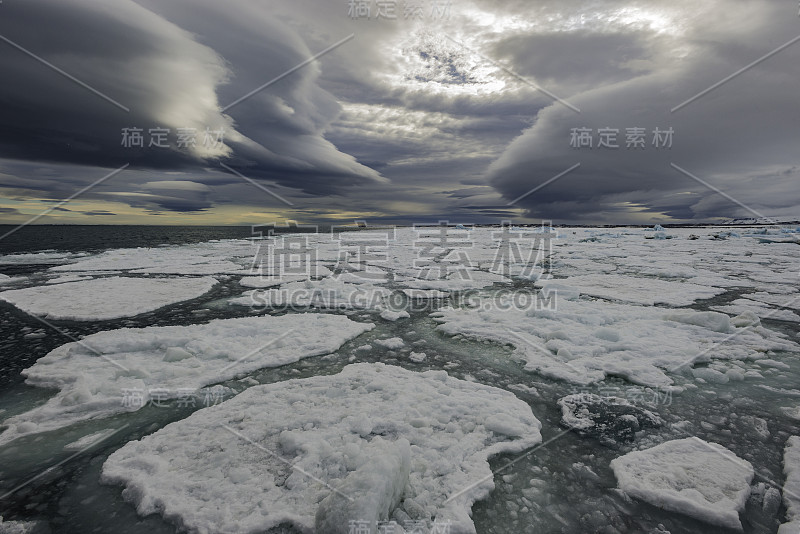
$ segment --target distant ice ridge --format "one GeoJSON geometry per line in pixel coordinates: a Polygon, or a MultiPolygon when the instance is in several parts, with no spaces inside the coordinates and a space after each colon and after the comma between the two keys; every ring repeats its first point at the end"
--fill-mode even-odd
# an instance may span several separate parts
{"type": "Polygon", "coordinates": [[[58,393],[45,404],[4,421],[10,427],[0,435],[0,446],[21,436],[58,429],[82,420],[136,410],[149,403],[151,392],[158,391],[158,401],[179,397],[181,391],[194,391],[259,369],[292,363],[306,357],[331,353],[349,340],[374,327],[372,323],[360,323],[338,315],[308,313],[220,320],[198,325],[121,329],[93,334],[80,341],[60,346],[22,372],[28,385],[60,389],[58,393]],[[139,401],[124,403],[133,391],[140,393],[139,401]]]}
{"type": "Polygon", "coordinates": [[[706,442],[696,437],[669,441],[645,450],[632,452],[612,460],[611,466],[617,478],[619,487],[627,494],[664,509],[688,515],[709,523],[741,531],[742,527],[738,513],[744,510],[754,472],[752,465],[719,444],[706,442]]]}
{"type": "Polygon", "coordinates": [[[128,317],[155,310],[168,305],[199,297],[211,290],[218,281],[213,277],[192,278],[148,278],[110,277],[17,289],[0,292],[0,299],[16,306],[27,313],[44,317],[53,320],[75,320],[82,321],[105,320],[128,317]]]}
{"type": "Polygon", "coordinates": [[[485,339],[515,346],[515,354],[527,362],[524,369],[583,385],[601,381],[608,375],[622,376],[634,383],[654,387],[669,387],[673,382],[668,373],[681,372],[697,363],[713,359],[754,360],[769,358],[770,351],[800,351],[800,346],[785,335],[762,327],[757,316],[750,311],[734,318],[718,312],[698,312],[691,310],[671,310],[598,301],[559,298],[557,310],[533,308],[527,310],[515,309],[511,305],[482,308],[444,308],[430,315],[441,325],[437,329],[451,335],[460,334],[472,338],[485,339]],[[735,343],[727,342],[735,334],[735,343]]]}
{"type": "Polygon", "coordinates": [[[786,478],[783,489],[783,500],[787,510],[786,516],[789,521],[783,524],[779,529],[778,534],[797,534],[800,530],[800,437],[796,436],[792,436],[787,441],[784,452],[784,471],[786,478]]]}
{"type": "Polygon", "coordinates": [[[102,481],[126,486],[122,496],[136,504],[139,514],[161,513],[169,520],[198,533],[226,532],[230,533],[261,532],[287,521],[303,532],[348,533],[351,521],[396,521],[398,534],[407,521],[421,522],[419,533],[428,533],[435,520],[452,534],[475,533],[469,512],[474,501],[485,498],[495,486],[487,459],[502,452],[519,452],[541,442],[540,425],[528,405],[505,390],[452,378],[443,371],[413,372],[389,365],[351,364],[337,375],[312,377],[253,387],[227,402],[197,412],[113,453],[103,466],[102,481]]]}

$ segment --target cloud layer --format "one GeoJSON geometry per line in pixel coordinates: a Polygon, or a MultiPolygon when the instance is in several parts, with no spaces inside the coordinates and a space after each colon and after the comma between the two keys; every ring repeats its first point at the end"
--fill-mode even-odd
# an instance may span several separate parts
{"type": "Polygon", "coordinates": [[[117,212],[135,216],[181,214],[188,223],[245,223],[271,217],[316,222],[354,217],[397,222],[453,221],[478,224],[507,218],[597,223],[705,220],[740,215],[797,215],[797,88],[793,67],[800,59],[800,43],[791,45],[679,109],[672,109],[795,37],[798,25],[793,7],[765,0],[729,3],[611,1],[602,3],[454,0],[446,13],[425,12],[407,19],[400,1],[394,18],[356,18],[349,16],[347,2],[253,2],[90,0],[33,0],[2,5],[0,66],[8,83],[0,84],[0,186],[5,192],[0,219],[17,222],[47,204],[101,181],[81,195],[87,206],[59,213],[77,223],[76,214],[106,222],[117,212]],[[122,128],[142,128],[144,147],[123,147],[122,128]],[[593,148],[569,146],[572,129],[591,129],[593,148]],[[645,128],[646,146],[626,147],[626,128],[645,128]],[[618,129],[617,148],[598,147],[600,128],[618,129]],[[653,129],[673,129],[672,147],[653,147],[653,129]],[[312,63],[302,62],[352,34],[356,36],[312,63]],[[164,147],[151,146],[154,128],[169,129],[164,147]],[[33,58],[31,54],[75,77],[80,84],[33,58]],[[179,132],[193,132],[194,143],[179,143],[179,132]],[[127,163],[130,167],[106,181],[103,176],[127,163]],[[543,187],[544,183],[579,163],[578,167],[543,187]]]}

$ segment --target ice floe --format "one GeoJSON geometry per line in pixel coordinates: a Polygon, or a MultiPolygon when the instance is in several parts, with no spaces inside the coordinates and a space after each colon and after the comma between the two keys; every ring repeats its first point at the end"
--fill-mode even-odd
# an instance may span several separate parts
{"type": "Polygon", "coordinates": [[[800,437],[796,436],[791,436],[787,441],[784,451],[784,473],[786,477],[783,488],[783,501],[787,510],[786,514],[788,522],[780,526],[779,534],[797,534],[800,530],[800,437]]]}
{"type": "Polygon", "coordinates": [[[573,288],[582,294],[611,300],[629,302],[645,305],[665,304],[675,306],[691,305],[695,300],[710,298],[724,292],[723,288],[684,282],[648,277],[607,274],[588,274],[569,277],[565,279],[541,280],[536,283],[537,287],[549,288],[567,287],[573,288]]]}
{"type": "Polygon", "coordinates": [[[310,307],[335,309],[386,309],[385,301],[392,294],[389,289],[368,284],[354,284],[331,278],[326,278],[318,281],[310,280],[290,282],[282,285],[278,288],[257,289],[245,292],[242,296],[229,299],[231,305],[248,306],[257,309],[275,308],[294,309],[300,309],[310,307]]]}
{"type": "Polygon", "coordinates": [[[150,278],[111,277],[18,289],[0,292],[0,299],[16,306],[27,313],[55,320],[76,320],[80,321],[105,320],[133,316],[179,302],[199,297],[211,290],[218,281],[212,277],[192,278],[150,278]]]}
{"type": "Polygon", "coordinates": [[[80,258],[67,264],[50,269],[56,272],[121,270],[139,274],[171,274],[194,275],[231,274],[246,274],[250,271],[246,267],[251,263],[256,249],[250,242],[243,240],[229,240],[186,245],[145,248],[116,249],[80,258]]]}
{"type": "Polygon", "coordinates": [[[263,368],[284,365],[306,357],[331,353],[349,340],[374,327],[372,323],[360,323],[339,315],[309,313],[286,315],[217,320],[201,325],[156,327],[104,331],[56,348],[22,373],[29,385],[60,390],[43,405],[4,421],[8,428],[0,436],[0,445],[20,436],[57,429],[82,420],[137,410],[151,402],[180,397],[183,391],[193,393],[207,385],[218,383],[263,368]]]}
{"type": "Polygon", "coordinates": [[[753,466],[719,444],[706,442],[696,437],[669,441],[645,450],[632,452],[612,460],[611,466],[618,481],[619,488],[627,494],[664,509],[688,515],[709,523],[733,529],[742,530],[739,514],[744,508],[750,492],[750,483],[754,475],[753,466]]]}
{"type": "Polygon", "coordinates": [[[494,486],[487,458],[502,452],[518,452],[541,442],[540,425],[528,405],[506,391],[449,377],[445,371],[414,372],[381,364],[352,364],[336,375],[294,380],[253,387],[227,402],[199,411],[113,453],[103,466],[103,482],[124,485],[123,497],[134,502],[140,515],[157,513],[194,532],[261,532],[284,522],[306,532],[347,532],[351,522],[394,521],[401,527],[408,521],[420,522],[418,531],[427,533],[435,521],[454,534],[474,532],[470,508],[475,501],[486,497],[494,486]]]}
{"type": "Polygon", "coordinates": [[[449,335],[461,334],[468,337],[488,340],[515,346],[514,354],[525,362],[525,369],[579,384],[587,384],[600,381],[609,375],[622,376],[635,383],[659,387],[669,386],[674,380],[667,374],[690,368],[695,364],[713,359],[754,360],[770,357],[770,351],[800,351],[800,346],[785,335],[753,324],[754,316],[741,317],[745,326],[733,326],[742,323],[721,313],[686,310],[670,310],[591,300],[558,299],[556,310],[532,305],[526,309],[516,308],[511,304],[471,308],[445,308],[430,314],[440,325],[437,329],[449,335]],[[735,343],[728,342],[735,334],[735,343]]]}

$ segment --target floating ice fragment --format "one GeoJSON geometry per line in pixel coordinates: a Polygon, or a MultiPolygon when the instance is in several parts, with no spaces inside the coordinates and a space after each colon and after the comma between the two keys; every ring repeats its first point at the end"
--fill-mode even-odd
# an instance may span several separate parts
{"type": "Polygon", "coordinates": [[[709,523],[742,531],[738,512],[743,511],[750,492],[750,483],[754,475],[753,466],[719,444],[706,442],[696,437],[669,441],[645,450],[632,452],[612,460],[611,466],[617,478],[619,487],[627,494],[664,509],[685,514],[709,523]]]}

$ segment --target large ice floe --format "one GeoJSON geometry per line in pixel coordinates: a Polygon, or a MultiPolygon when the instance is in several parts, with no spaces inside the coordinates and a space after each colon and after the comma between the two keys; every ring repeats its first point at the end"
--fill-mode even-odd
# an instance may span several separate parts
{"type": "Polygon", "coordinates": [[[758,317],[749,312],[735,318],[718,312],[701,312],[690,310],[674,310],[574,298],[575,294],[560,298],[557,293],[557,310],[538,305],[519,308],[502,303],[472,308],[444,308],[430,315],[440,324],[438,330],[451,335],[456,334],[513,345],[515,355],[525,362],[526,370],[584,385],[600,381],[609,375],[622,376],[635,383],[655,387],[670,386],[674,380],[667,375],[713,359],[754,360],[767,358],[770,351],[798,351],[799,346],[784,335],[761,326],[758,317]]]}
{"type": "Polygon", "coordinates": [[[348,533],[355,526],[375,533],[381,521],[390,522],[397,533],[413,523],[413,532],[428,533],[435,523],[453,534],[476,532],[470,518],[472,503],[487,496],[495,486],[487,459],[500,452],[520,452],[540,442],[540,424],[527,404],[501,389],[452,378],[443,371],[413,372],[379,363],[347,365],[341,373],[253,387],[230,400],[195,413],[113,453],[103,466],[103,482],[125,485],[123,496],[136,504],[139,514],[161,513],[167,519],[193,532],[257,533],[286,522],[303,532],[348,533]]]}
{"type": "Polygon", "coordinates": [[[0,299],[10,303],[27,313],[55,320],[76,320],[81,321],[106,320],[133,316],[158,309],[162,307],[202,296],[213,288],[218,281],[212,277],[190,278],[153,278],[109,277],[88,280],[16,289],[0,292],[0,299]]]}
{"type": "Polygon", "coordinates": [[[226,274],[247,274],[246,265],[252,260],[254,248],[252,244],[245,240],[226,240],[176,246],[167,246],[148,248],[115,249],[77,259],[73,262],[52,268],[53,272],[90,271],[123,270],[133,273],[199,275],[226,274]]]}
{"type": "Polygon", "coordinates": [[[267,308],[289,308],[293,309],[311,307],[330,309],[385,309],[385,302],[391,293],[389,289],[368,284],[356,284],[343,281],[338,278],[327,278],[320,280],[291,281],[283,284],[278,288],[257,289],[246,292],[241,296],[230,299],[229,304],[252,307],[256,309],[267,308]]]}
{"type": "Polygon", "coordinates": [[[792,436],[787,441],[784,452],[784,472],[786,479],[783,488],[783,501],[787,510],[786,514],[788,522],[783,524],[779,529],[778,534],[795,534],[800,533],[800,437],[796,436],[792,436]]]}
{"type": "Polygon", "coordinates": [[[733,529],[742,530],[739,514],[744,508],[750,492],[750,483],[754,475],[753,466],[719,444],[706,442],[696,437],[669,441],[645,450],[632,452],[612,460],[611,466],[618,481],[619,488],[627,494],[664,509],[688,515],[709,523],[733,529]]]}
{"type": "Polygon", "coordinates": [[[692,304],[696,299],[703,299],[713,297],[724,292],[723,288],[678,281],[667,280],[651,277],[632,276],[612,274],[589,274],[554,280],[544,280],[537,282],[537,286],[545,288],[552,287],[570,287],[582,294],[612,300],[622,301],[645,305],[665,304],[679,306],[692,304]]]}
{"type": "Polygon", "coordinates": [[[339,315],[309,313],[219,320],[200,325],[155,327],[104,331],[56,348],[22,373],[29,385],[60,390],[42,406],[6,420],[7,430],[0,435],[0,445],[20,436],[57,429],[82,420],[136,410],[149,403],[153,394],[157,393],[159,401],[179,397],[183,391],[191,391],[260,369],[288,364],[306,357],[331,353],[349,340],[374,327],[372,323],[359,323],[339,315]],[[140,402],[124,402],[132,391],[141,395],[140,402]]]}

